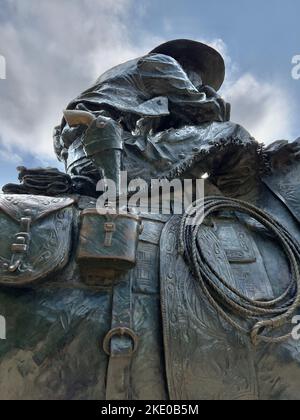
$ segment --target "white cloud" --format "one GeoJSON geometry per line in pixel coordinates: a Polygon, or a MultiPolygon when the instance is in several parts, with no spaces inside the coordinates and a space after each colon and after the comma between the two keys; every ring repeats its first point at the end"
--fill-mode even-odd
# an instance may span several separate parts
{"type": "Polygon", "coordinates": [[[52,128],[61,121],[62,111],[69,101],[86,88],[105,70],[123,60],[131,59],[142,52],[129,41],[129,12],[134,0],[63,0],[5,0],[0,13],[6,18],[0,25],[0,52],[7,60],[7,81],[1,81],[0,90],[1,97],[0,108],[1,121],[0,132],[2,139],[2,148],[13,147],[44,156],[53,156],[52,145],[52,128]]]}
{"type": "Polygon", "coordinates": [[[0,148],[0,162],[11,163],[18,165],[22,163],[22,157],[17,154],[5,149],[1,150],[0,148]]]}
{"type": "Polygon", "coordinates": [[[241,124],[259,141],[267,143],[280,139],[292,139],[291,128],[293,124],[294,114],[294,109],[292,101],[287,92],[277,84],[272,84],[257,80],[253,74],[244,74],[236,80],[228,82],[223,89],[223,94],[232,106],[232,120],[241,124]]]}
{"type": "Polygon", "coordinates": [[[254,75],[250,73],[240,74],[241,73],[238,63],[233,62],[230,56],[227,45],[222,39],[218,39],[211,41],[205,41],[210,45],[218,50],[224,58],[226,66],[226,79],[220,94],[231,104],[232,111],[231,116],[232,120],[242,125],[259,141],[267,144],[279,139],[292,139],[292,127],[294,122],[295,116],[293,100],[285,89],[281,87],[279,82],[273,81],[272,83],[260,80],[254,75]]]}
{"type": "MultiPolygon", "coordinates": [[[[7,65],[7,80],[0,82],[0,113],[1,117],[0,134],[0,150],[3,157],[13,149],[18,150],[18,158],[24,150],[46,160],[54,157],[52,149],[52,131],[54,126],[60,122],[62,111],[68,102],[90,85],[92,81],[104,71],[112,66],[144,53],[163,41],[156,35],[142,33],[138,45],[131,37],[131,12],[136,6],[134,0],[2,0],[0,12],[1,23],[0,30],[0,54],[5,57],[7,65]]],[[[230,58],[226,45],[220,38],[209,43],[215,47],[225,56],[227,67],[227,82],[223,90],[224,95],[233,105],[233,119],[246,127],[260,140],[270,140],[288,136],[292,116],[290,103],[286,92],[275,85],[260,82],[252,75],[247,74],[237,78],[237,66],[230,58]]],[[[138,14],[142,15],[145,11],[141,5],[138,14]]]]}

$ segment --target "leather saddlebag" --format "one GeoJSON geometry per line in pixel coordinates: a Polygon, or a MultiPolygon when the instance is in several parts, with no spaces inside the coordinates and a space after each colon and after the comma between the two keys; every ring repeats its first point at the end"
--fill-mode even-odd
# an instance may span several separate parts
{"type": "Polygon", "coordinates": [[[0,194],[0,285],[11,286],[26,286],[43,279],[65,267],[68,262],[70,253],[73,219],[73,206],[74,200],[70,198],[57,198],[40,196],[18,195],[6,195],[0,194]]]}

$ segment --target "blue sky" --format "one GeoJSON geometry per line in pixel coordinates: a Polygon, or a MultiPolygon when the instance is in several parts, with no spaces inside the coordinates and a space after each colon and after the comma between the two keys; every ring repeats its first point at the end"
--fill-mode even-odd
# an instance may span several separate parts
{"type": "Polygon", "coordinates": [[[146,52],[165,40],[184,37],[208,42],[217,47],[225,57],[228,69],[226,82],[221,93],[233,104],[233,120],[242,124],[261,141],[269,142],[283,138],[291,140],[300,135],[300,82],[291,78],[292,56],[300,55],[300,0],[247,1],[243,0],[185,0],[25,0],[2,0],[0,14],[0,54],[7,59],[7,79],[0,82],[0,185],[16,179],[15,167],[19,165],[36,166],[56,165],[51,149],[52,127],[59,122],[62,110],[68,101],[90,85],[95,78],[108,67],[146,52]]]}

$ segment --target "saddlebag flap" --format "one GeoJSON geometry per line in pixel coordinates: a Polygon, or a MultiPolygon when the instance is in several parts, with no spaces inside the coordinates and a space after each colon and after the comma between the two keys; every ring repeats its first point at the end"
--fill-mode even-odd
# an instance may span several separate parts
{"type": "Polygon", "coordinates": [[[43,279],[49,275],[65,267],[68,262],[70,253],[73,219],[73,206],[74,200],[70,198],[57,198],[41,196],[19,195],[6,195],[0,194],[0,285],[11,286],[26,286],[43,279]]]}
{"type": "Polygon", "coordinates": [[[107,279],[111,279],[134,267],[136,263],[136,254],[139,237],[141,230],[141,219],[136,215],[125,212],[116,212],[109,209],[98,209],[94,208],[84,210],[81,215],[81,220],[80,239],[77,259],[84,281],[89,284],[94,285],[107,279]]]}

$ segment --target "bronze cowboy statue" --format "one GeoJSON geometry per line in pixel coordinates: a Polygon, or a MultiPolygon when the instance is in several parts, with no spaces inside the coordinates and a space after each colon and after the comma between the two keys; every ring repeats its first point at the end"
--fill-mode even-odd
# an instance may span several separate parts
{"type": "Polygon", "coordinates": [[[299,142],[278,141],[267,147],[256,141],[243,127],[230,122],[230,106],[217,93],[224,80],[225,66],[219,53],[207,45],[189,40],[175,40],[159,46],[145,56],[120,65],[104,73],[92,87],[80,95],[67,106],[61,125],[54,130],[54,146],[58,159],[65,163],[66,174],[54,169],[19,169],[20,185],[6,185],[0,198],[0,312],[6,319],[6,340],[0,340],[0,399],[135,400],[296,400],[300,398],[300,343],[293,332],[300,302],[300,183],[299,142]],[[149,183],[153,179],[199,179],[206,173],[204,203],[196,202],[192,209],[194,223],[189,223],[190,214],[175,215],[132,208],[115,211],[108,205],[101,208],[96,206],[98,182],[112,180],[120,187],[121,172],[127,172],[129,181],[139,178],[149,183]],[[202,223],[197,218],[200,213],[205,217],[202,223]]]}

